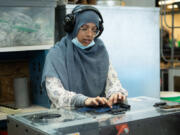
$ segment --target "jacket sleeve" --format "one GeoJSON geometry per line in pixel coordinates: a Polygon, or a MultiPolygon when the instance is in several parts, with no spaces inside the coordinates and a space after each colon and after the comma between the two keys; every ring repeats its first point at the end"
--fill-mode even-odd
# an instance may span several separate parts
{"type": "Polygon", "coordinates": [[[57,79],[59,78],[53,77],[46,77],[46,82],[45,80],[46,88],[48,96],[52,103],[52,107],[59,108],[63,106],[84,106],[84,103],[87,97],[81,94],[78,94],[74,92],[64,89],[63,84],[62,86],[61,80],[57,79]]]}
{"type": "Polygon", "coordinates": [[[128,96],[128,94],[127,90],[124,89],[121,84],[119,79],[118,78],[117,72],[116,72],[111,63],[110,63],[109,68],[106,84],[105,93],[107,98],[109,98],[112,94],[116,93],[120,93],[119,92],[126,96],[128,96]]]}

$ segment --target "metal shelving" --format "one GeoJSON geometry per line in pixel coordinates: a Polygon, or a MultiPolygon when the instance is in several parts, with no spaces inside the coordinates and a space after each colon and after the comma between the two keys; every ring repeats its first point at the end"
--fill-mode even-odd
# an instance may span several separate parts
{"type": "Polygon", "coordinates": [[[0,48],[0,52],[7,52],[22,51],[26,51],[41,50],[45,50],[50,48],[54,45],[34,45],[32,46],[20,46],[10,47],[6,47],[0,48]]]}

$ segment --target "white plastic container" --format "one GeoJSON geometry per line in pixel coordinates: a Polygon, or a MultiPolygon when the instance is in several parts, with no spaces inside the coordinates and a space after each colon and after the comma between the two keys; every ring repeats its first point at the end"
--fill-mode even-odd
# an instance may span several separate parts
{"type": "Polygon", "coordinates": [[[14,88],[15,102],[15,106],[18,108],[24,108],[30,106],[30,95],[28,79],[27,77],[22,77],[18,78],[15,78],[13,84],[14,88]]]}

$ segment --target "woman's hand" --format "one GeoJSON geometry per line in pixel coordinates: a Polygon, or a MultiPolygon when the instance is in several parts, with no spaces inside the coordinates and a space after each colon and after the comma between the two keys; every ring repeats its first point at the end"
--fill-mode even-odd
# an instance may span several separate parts
{"type": "Polygon", "coordinates": [[[112,105],[117,103],[120,102],[125,101],[126,97],[126,96],[119,92],[119,93],[112,94],[108,100],[109,103],[112,107],[112,105]]]}
{"type": "Polygon", "coordinates": [[[100,96],[93,98],[87,98],[85,101],[85,106],[97,106],[102,105],[112,107],[108,101],[105,97],[98,97],[100,96]]]}

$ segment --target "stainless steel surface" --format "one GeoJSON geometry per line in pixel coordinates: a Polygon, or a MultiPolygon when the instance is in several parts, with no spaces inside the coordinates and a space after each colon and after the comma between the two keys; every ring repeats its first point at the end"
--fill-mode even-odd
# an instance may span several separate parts
{"type": "MultiPolygon", "coordinates": [[[[136,98],[132,98],[128,99],[128,102],[131,106],[131,110],[124,114],[114,115],[107,113],[103,114],[83,113],[79,112],[74,108],[62,108],[59,110],[52,110],[35,113],[24,114],[18,115],[12,115],[8,116],[8,129],[9,135],[14,135],[14,132],[18,132],[18,135],[24,135],[26,132],[26,135],[38,135],[36,134],[45,135],[58,135],[63,134],[80,135],[78,134],[85,135],[103,135],[107,134],[108,135],[112,135],[117,134],[117,129],[123,125],[127,127],[123,129],[129,133],[135,135],[144,135],[148,129],[150,131],[146,135],[152,135],[153,130],[157,130],[153,135],[169,135],[169,132],[172,132],[172,128],[168,127],[172,124],[174,124],[173,131],[171,135],[175,135],[180,130],[175,129],[177,123],[179,123],[180,111],[165,111],[157,109],[153,106],[155,103],[161,101],[158,99],[146,97],[138,97],[136,98]],[[165,126],[160,130],[158,130],[161,123],[165,126]],[[164,131],[169,129],[171,131],[164,131]]],[[[170,104],[178,104],[176,103],[167,103],[170,104]]]]}
{"type": "Polygon", "coordinates": [[[126,4],[126,6],[135,6],[138,7],[136,6],[141,7],[155,7],[155,0],[124,0],[126,4]]]}
{"type": "Polygon", "coordinates": [[[89,118],[84,115],[80,114],[76,112],[73,112],[68,109],[59,109],[61,110],[57,110],[41,111],[43,112],[24,114],[22,115],[8,116],[9,123],[8,124],[8,133],[9,135],[13,135],[15,131],[18,131],[18,135],[24,135],[25,131],[27,135],[37,135],[38,133],[52,135],[62,134],[69,133],[75,133],[79,130],[82,132],[86,132],[90,131],[95,134],[97,127],[98,129],[98,125],[97,121],[90,117],[91,118],[89,118]]]}
{"type": "Polygon", "coordinates": [[[98,5],[102,5],[113,6],[120,6],[122,1],[123,0],[97,0],[96,4],[98,5]]]}

